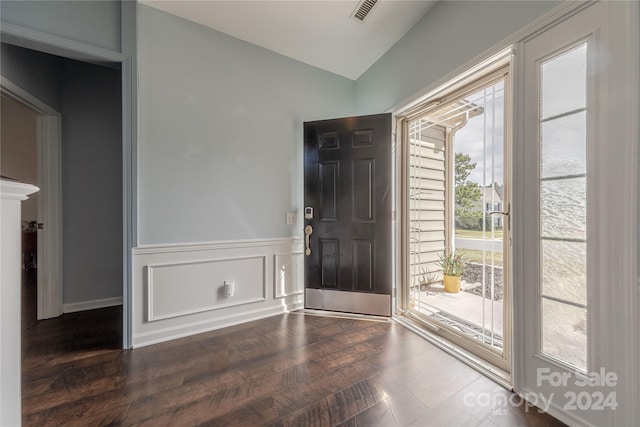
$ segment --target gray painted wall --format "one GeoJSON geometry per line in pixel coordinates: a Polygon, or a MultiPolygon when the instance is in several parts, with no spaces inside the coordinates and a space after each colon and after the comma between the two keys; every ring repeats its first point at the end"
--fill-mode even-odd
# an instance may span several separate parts
{"type": "Polygon", "coordinates": [[[26,49],[3,44],[0,72],[10,80],[62,113],[63,144],[63,232],[64,304],[122,296],[122,168],[121,145],[122,137],[120,71],[64,59],[26,49]]]}
{"type": "Polygon", "coordinates": [[[33,51],[4,43],[0,44],[0,73],[15,84],[27,90],[33,95],[57,111],[62,111],[62,104],[61,69],[62,58],[33,51]]]}
{"type": "Polygon", "coordinates": [[[410,97],[506,38],[561,3],[556,1],[439,1],[420,22],[419,22],[363,75],[358,80],[356,86],[357,114],[368,114],[388,111],[392,107],[410,97]]]}
{"type": "Polygon", "coordinates": [[[65,60],[63,66],[63,124],[63,165],[62,169],[63,187],[64,303],[69,303],[122,296],[122,140],[120,71],[75,61],[65,60]]]}
{"type": "Polygon", "coordinates": [[[301,226],[286,226],[285,212],[302,208],[302,121],[353,115],[355,82],[298,62],[199,25],[140,4],[138,10],[138,115],[138,235],[140,244],[167,243],[286,237],[301,234],[301,226]]]}
{"type": "Polygon", "coordinates": [[[120,29],[120,1],[102,1],[96,0],[86,1],[9,1],[3,0],[0,4],[0,10],[3,22],[11,24],[76,41],[115,51],[120,51],[121,42],[120,29]]]}

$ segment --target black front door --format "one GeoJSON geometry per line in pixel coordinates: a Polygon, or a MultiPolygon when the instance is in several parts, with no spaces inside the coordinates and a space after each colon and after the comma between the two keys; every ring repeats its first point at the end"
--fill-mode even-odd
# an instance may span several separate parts
{"type": "Polygon", "coordinates": [[[376,115],[308,122],[304,126],[304,142],[305,210],[304,214],[305,240],[305,308],[391,316],[392,268],[392,249],[391,114],[376,115]]]}

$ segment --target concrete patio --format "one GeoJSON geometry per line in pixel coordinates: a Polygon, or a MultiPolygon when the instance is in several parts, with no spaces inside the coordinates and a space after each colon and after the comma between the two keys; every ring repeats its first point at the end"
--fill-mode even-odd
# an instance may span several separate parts
{"type": "Polygon", "coordinates": [[[446,320],[453,325],[458,323],[462,326],[470,324],[475,325],[477,329],[485,329],[485,335],[492,332],[501,338],[503,334],[503,318],[504,308],[502,299],[495,301],[467,292],[451,293],[445,291],[441,285],[432,285],[428,287],[412,291],[414,309],[426,315],[435,317],[440,320],[446,320]]]}

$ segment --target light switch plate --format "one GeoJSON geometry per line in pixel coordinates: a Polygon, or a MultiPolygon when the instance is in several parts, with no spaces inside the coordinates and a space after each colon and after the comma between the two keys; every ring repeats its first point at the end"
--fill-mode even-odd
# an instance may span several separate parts
{"type": "Polygon", "coordinates": [[[292,225],[296,224],[297,220],[296,216],[296,212],[287,212],[286,217],[286,224],[288,225],[292,225]]]}

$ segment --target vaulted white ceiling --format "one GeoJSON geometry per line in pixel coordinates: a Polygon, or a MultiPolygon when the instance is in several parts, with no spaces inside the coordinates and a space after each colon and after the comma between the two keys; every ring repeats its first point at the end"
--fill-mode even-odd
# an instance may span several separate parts
{"type": "Polygon", "coordinates": [[[437,0],[379,0],[364,22],[359,22],[350,17],[359,2],[355,0],[239,0],[231,1],[207,0],[141,0],[142,3],[206,26],[313,66],[356,80],[392,46],[435,4],[437,0]]]}

